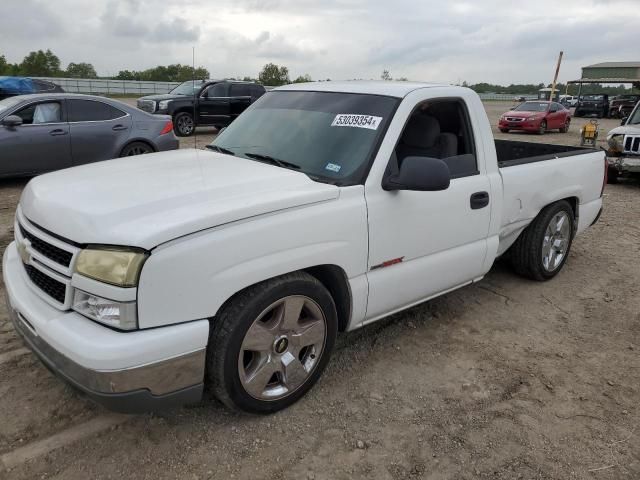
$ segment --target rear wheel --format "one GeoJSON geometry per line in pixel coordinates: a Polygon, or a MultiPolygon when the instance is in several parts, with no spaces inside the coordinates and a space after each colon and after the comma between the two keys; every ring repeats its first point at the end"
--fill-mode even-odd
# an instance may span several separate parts
{"type": "Polygon", "coordinates": [[[569,254],[574,232],[574,213],[568,201],[560,201],[544,208],[536,218],[521,234],[510,250],[510,259],[515,271],[519,274],[538,281],[544,281],[553,278],[562,268],[569,254]]]}
{"type": "Polygon", "coordinates": [[[320,377],[328,361],[336,338],[338,321],[335,304],[327,289],[314,277],[304,272],[296,272],[263,282],[247,289],[235,296],[221,311],[212,322],[207,358],[207,377],[214,395],[227,406],[248,412],[264,414],[278,411],[292,404],[304,395],[320,377]]]}
{"type": "Polygon", "coordinates": [[[538,132],[538,134],[542,135],[545,133],[547,128],[547,124],[546,120],[542,120],[539,127],[538,132]]]}
{"type": "Polygon", "coordinates": [[[120,157],[132,156],[150,153],[154,152],[153,148],[149,145],[143,142],[132,142],[124,147],[121,152],[120,157]]]}
{"type": "Polygon", "coordinates": [[[185,112],[177,114],[174,120],[174,126],[176,135],[185,137],[193,134],[195,130],[195,123],[192,114],[185,112]]]}

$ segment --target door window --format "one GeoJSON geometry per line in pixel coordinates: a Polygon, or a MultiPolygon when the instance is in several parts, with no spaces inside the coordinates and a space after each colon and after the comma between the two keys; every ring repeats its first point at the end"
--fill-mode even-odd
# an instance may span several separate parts
{"type": "Polygon", "coordinates": [[[230,89],[230,97],[251,97],[251,92],[250,85],[246,84],[231,84],[230,89]]]}
{"type": "Polygon", "coordinates": [[[62,121],[61,114],[61,104],[58,102],[42,102],[44,103],[33,104],[22,109],[14,114],[22,119],[24,125],[51,123],[59,123],[62,121]]]}
{"type": "Polygon", "coordinates": [[[115,119],[126,115],[126,113],[108,104],[102,102],[91,100],[84,100],[74,99],[72,100],[68,100],[69,112],[69,122],[105,121],[115,119]]]}
{"type": "Polygon", "coordinates": [[[207,88],[204,95],[206,98],[221,97],[227,97],[227,91],[226,84],[222,83],[217,83],[207,88]]]}
{"type": "Polygon", "coordinates": [[[395,150],[396,156],[399,166],[407,156],[429,157],[441,159],[448,165],[452,179],[479,174],[473,136],[466,108],[462,100],[453,100],[431,101],[423,102],[414,110],[405,127],[395,150]]]}

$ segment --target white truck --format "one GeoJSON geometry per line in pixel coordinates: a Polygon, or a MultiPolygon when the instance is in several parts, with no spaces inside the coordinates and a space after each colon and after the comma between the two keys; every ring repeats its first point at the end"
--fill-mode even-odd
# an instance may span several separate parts
{"type": "Polygon", "coordinates": [[[33,178],[24,189],[15,217],[15,239],[3,254],[3,272],[9,311],[18,333],[49,368],[99,402],[115,410],[132,412],[150,410],[200,400],[205,386],[226,405],[247,412],[270,413],[292,404],[313,386],[327,365],[337,334],[361,327],[381,318],[482,279],[499,255],[508,255],[517,272],[538,281],[553,278],[565,264],[574,236],[593,224],[601,213],[606,166],[603,151],[521,142],[495,141],[481,101],[473,91],[460,87],[402,82],[326,82],[285,86],[267,93],[215,139],[208,151],[189,149],[110,161],[74,168],[33,178]]]}
{"type": "Polygon", "coordinates": [[[608,171],[608,183],[617,183],[619,177],[634,176],[640,176],[640,103],[639,101],[629,116],[622,119],[621,126],[615,128],[608,133],[607,137],[608,147],[607,151],[609,168],[608,171]]]}

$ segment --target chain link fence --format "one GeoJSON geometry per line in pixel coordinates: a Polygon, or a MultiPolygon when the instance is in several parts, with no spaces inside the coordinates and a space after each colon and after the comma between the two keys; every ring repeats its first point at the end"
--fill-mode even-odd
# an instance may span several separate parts
{"type": "Polygon", "coordinates": [[[141,96],[155,94],[162,94],[167,93],[181,83],[175,82],[130,81],[126,80],[92,79],[33,77],[43,80],[49,81],[62,87],[67,92],[100,95],[135,96],[141,96]]]}

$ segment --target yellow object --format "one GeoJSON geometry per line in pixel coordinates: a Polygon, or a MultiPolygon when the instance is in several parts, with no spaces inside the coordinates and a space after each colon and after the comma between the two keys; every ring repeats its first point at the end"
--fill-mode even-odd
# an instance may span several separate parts
{"type": "Polygon", "coordinates": [[[595,147],[598,135],[598,124],[597,120],[591,120],[582,126],[580,130],[581,137],[580,146],[593,146],[595,147]]]}
{"type": "Polygon", "coordinates": [[[88,248],[83,250],[79,253],[75,268],[75,271],[80,274],[96,280],[122,287],[133,287],[137,286],[139,274],[143,264],[147,257],[146,253],[115,247],[106,247],[102,248],[88,248]]]}

